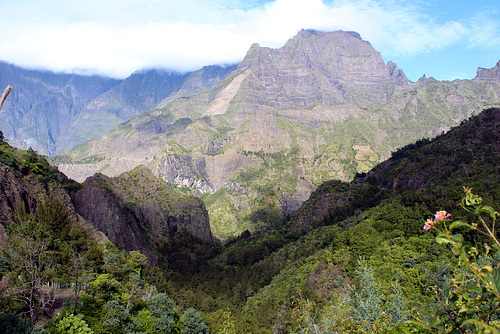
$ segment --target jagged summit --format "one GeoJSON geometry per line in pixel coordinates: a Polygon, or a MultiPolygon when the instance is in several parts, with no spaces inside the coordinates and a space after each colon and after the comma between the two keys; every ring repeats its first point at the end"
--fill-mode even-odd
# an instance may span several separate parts
{"type": "Polygon", "coordinates": [[[500,61],[498,61],[495,67],[494,67],[490,69],[482,68],[478,68],[476,78],[482,79],[483,78],[493,79],[500,80],[500,61]]]}
{"type": "Polygon", "coordinates": [[[239,67],[240,71],[250,70],[262,89],[262,93],[266,100],[276,101],[275,106],[281,109],[307,108],[318,103],[347,103],[354,102],[365,107],[383,105],[397,91],[397,87],[407,86],[411,83],[400,69],[393,63],[385,64],[380,53],[375,50],[369,42],[362,40],[358,33],[341,31],[329,32],[322,32],[310,30],[301,30],[296,36],[291,39],[281,48],[277,49],[263,48],[256,44],[252,45],[239,67]]]}

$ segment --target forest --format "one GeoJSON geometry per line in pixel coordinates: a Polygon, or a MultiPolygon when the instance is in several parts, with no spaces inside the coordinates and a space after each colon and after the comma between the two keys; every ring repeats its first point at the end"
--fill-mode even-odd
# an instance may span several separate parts
{"type": "MultiPolygon", "coordinates": [[[[320,185],[296,213],[255,233],[246,232],[217,244],[202,244],[184,234],[171,248],[165,261],[154,267],[140,251],[121,251],[112,243],[99,243],[82,227],[71,223],[65,206],[55,198],[41,198],[34,214],[21,204],[6,231],[8,237],[0,255],[0,333],[360,333],[500,333],[500,242],[497,223],[500,207],[500,109],[488,109],[434,139],[424,139],[399,149],[390,158],[367,173],[360,173],[350,182],[331,180],[320,185]]],[[[23,151],[15,149],[2,139],[0,146],[0,166],[20,171],[23,175],[70,191],[79,187],[78,183],[60,179],[56,168],[33,150],[23,151]]]]}

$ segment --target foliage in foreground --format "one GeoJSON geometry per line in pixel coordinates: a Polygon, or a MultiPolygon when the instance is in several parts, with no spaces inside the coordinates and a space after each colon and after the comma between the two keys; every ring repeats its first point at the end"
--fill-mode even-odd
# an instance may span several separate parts
{"type": "Polygon", "coordinates": [[[454,255],[459,259],[458,265],[448,282],[447,291],[439,291],[436,287],[432,287],[438,306],[426,317],[414,315],[414,320],[400,326],[392,333],[406,333],[410,330],[426,333],[500,333],[500,244],[496,231],[496,222],[500,214],[491,207],[482,205],[482,198],[473,194],[470,188],[465,188],[466,195],[461,202],[461,207],[474,216],[474,220],[471,224],[461,220],[451,220],[451,215],[444,211],[438,211],[433,219],[428,219],[424,227],[425,230],[435,229],[437,233],[435,239],[438,244],[450,246],[454,255]],[[464,243],[464,236],[458,231],[469,231],[476,230],[488,238],[483,244],[484,250],[480,252],[478,248],[464,243]]]}

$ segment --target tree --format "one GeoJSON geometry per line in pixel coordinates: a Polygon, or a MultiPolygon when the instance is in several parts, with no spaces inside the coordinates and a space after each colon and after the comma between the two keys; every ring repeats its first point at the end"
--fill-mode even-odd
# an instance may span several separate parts
{"type": "Polygon", "coordinates": [[[373,271],[367,264],[364,259],[359,259],[358,262],[361,267],[357,270],[357,274],[360,280],[360,289],[353,294],[353,307],[354,319],[360,321],[364,321],[370,325],[374,324],[377,319],[382,313],[382,294],[380,290],[380,286],[376,283],[373,271]]]}
{"type": "Polygon", "coordinates": [[[51,197],[41,202],[37,203],[37,207],[36,209],[37,215],[37,219],[39,223],[43,224],[46,230],[50,231],[54,238],[62,242],[67,241],[71,229],[71,225],[69,217],[69,213],[65,206],[61,202],[51,197]]]}
{"type": "Polygon", "coordinates": [[[179,317],[175,310],[175,304],[173,300],[164,294],[157,294],[148,300],[148,305],[152,315],[154,319],[153,321],[154,327],[154,333],[171,333],[174,329],[179,318],[179,317]]]}
{"type": "Polygon", "coordinates": [[[81,291],[83,287],[83,284],[87,282],[89,278],[85,272],[85,268],[83,256],[78,253],[74,252],[71,258],[72,270],[72,275],[74,278],[74,301],[73,310],[72,314],[75,315],[77,306],[81,291]]]}
{"type": "Polygon", "coordinates": [[[0,312],[0,334],[43,334],[44,332],[42,328],[34,325],[27,319],[21,318],[17,315],[13,314],[0,312]]]}
{"type": "Polygon", "coordinates": [[[129,312],[125,308],[125,307],[115,300],[111,300],[104,305],[105,316],[103,324],[104,327],[109,328],[115,329],[117,331],[123,330],[127,327],[133,326],[130,320],[130,316],[129,312]]]}
{"type": "Polygon", "coordinates": [[[84,319],[82,314],[78,315],[69,314],[69,315],[65,317],[57,324],[57,328],[58,334],[93,334],[93,332],[88,326],[84,319]]]}
{"type": "Polygon", "coordinates": [[[122,291],[121,284],[114,278],[109,274],[101,274],[97,275],[96,279],[90,282],[88,291],[94,296],[96,296],[106,301],[109,301],[115,298],[118,298],[122,291]]]}
{"type": "Polygon", "coordinates": [[[26,305],[31,322],[35,323],[41,313],[49,307],[55,299],[55,289],[44,289],[43,284],[49,281],[52,274],[51,270],[54,260],[54,252],[48,248],[52,242],[52,238],[50,234],[42,225],[37,223],[33,216],[24,220],[10,224],[7,230],[7,234],[9,238],[8,246],[4,250],[5,256],[11,267],[11,271],[8,275],[12,285],[9,289],[9,293],[13,296],[13,299],[26,305]]]}
{"type": "Polygon", "coordinates": [[[74,303],[73,314],[75,315],[77,305],[82,288],[90,279],[86,269],[86,263],[84,253],[88,251],[93,242],[85,229],[79,226],[73,226],[69,232],[68,236],[70,241],[71,256],[69,260],[70,265],[69,269],[70,277],[74,279],[74,303]]]}
{"type": "Polygon", "coordinates": [[[182,318],[182,322],[185,326],[181,333],[182,334],[209,334],[208,326],[206,325],[198,311],[193,308],[189,308],[184,311],[182,318]]]}

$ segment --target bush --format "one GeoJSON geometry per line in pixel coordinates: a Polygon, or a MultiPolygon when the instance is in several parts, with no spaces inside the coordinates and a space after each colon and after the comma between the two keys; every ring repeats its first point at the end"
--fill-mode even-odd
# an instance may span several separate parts
{"type": "Polygon", "coordinates": [[[209,334],[208,328],[201,316],[196,310],[192,308],[188,308],[183,314],[182,318],[182,322],[185,326],[181,333],[182,334],[209,334]]]}
{"type": "Polygon", "coordinates": [[[8,313],[0,312],[0,334],[43,334],[44,332],[42,328],[37,326],[33,326],[30,320],[24,318],[20,318],[18,315],[8,313]]]}

